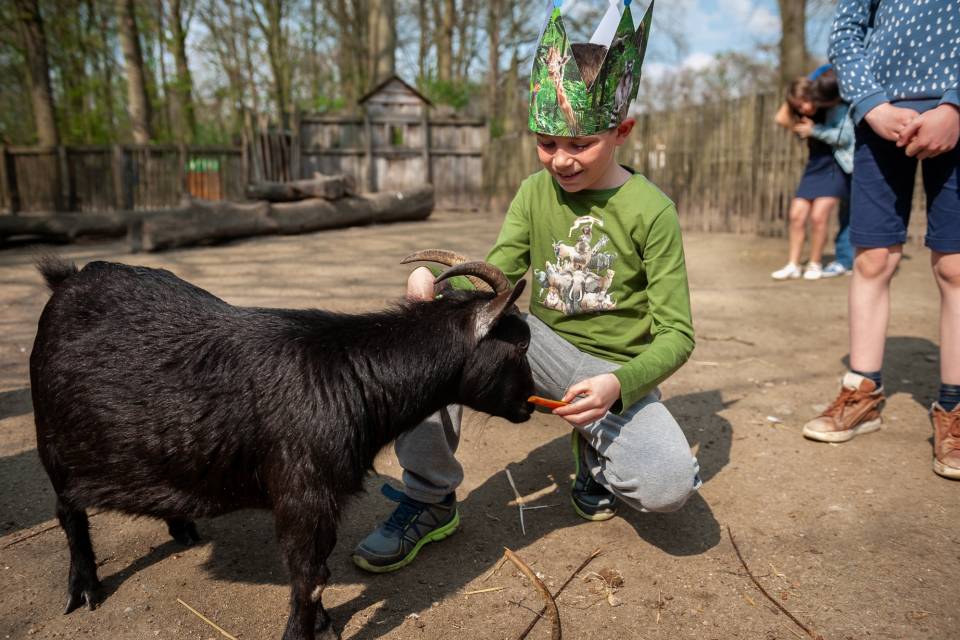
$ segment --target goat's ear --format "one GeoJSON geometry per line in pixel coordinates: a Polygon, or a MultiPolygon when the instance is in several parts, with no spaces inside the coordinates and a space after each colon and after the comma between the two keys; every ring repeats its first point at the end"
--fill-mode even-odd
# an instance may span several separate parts
{"type": "Polygon", "coordinates": [[[475,338],[477,342],[483,339],[502,316],[509,311],[517,299],[522,293],[527,283],[521,279],[512,289],[496,296],[479,309],[474,319],[475,333],[475,338]]]}

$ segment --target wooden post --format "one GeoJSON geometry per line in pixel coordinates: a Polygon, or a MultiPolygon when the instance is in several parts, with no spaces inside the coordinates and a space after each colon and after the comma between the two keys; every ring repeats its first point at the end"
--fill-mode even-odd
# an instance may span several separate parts
{"type": "Polygon", "coordinates": [[[291,127],[290,171],[290,181],[299,180],[307,177],[301,173],[302,160],[301,141],[301,112],[299,106],[295,106],[293,112],[291,127]]]}
{"type": "Polygon", "coordinates": [[[365,149],[365,155],[367,167],[367,191],[372,192],[377,192],[377,180],[375,159],[373,153],[373,128],[370,112],[365,108],[364,113],[365,149]]]}
{"type": "Polygon", "coordinates": [[[73,210],[72,193],[72,186],[70,178],[69,166],[66,148],[61,145],[56,148],[58,164],[58,178],[60,201],[60,210],[68,212],[73,210]]]}
{"type": "Polygon", "coordinates": [[[188,150],[186,144],[180,143],[178,146],[178,159],[179,183],[179,189],[178,200],[189,194],[188,173],[188,150]]]}
{"type": "Polygon", "coordinates": [[[421,107],[423,138],[423,147],[422,154],[426,179],[426,183],[431,184],[433,183],[431,152],[431,141],[429,117],[429,106],[425,104],[421,107]]]}
{"type": "Polygon", "coordinates": [[[17,182],[15,156],[6,146],[2,146],[2,158],[0,158],[0,171],[2,171],[3,183],[7,198],[9,210],[10,214],[16,214],[20,208],[20,202],[17,182]]]}
{"type": "Polygon", "coordinates": [[[123,147],[119,144],[113,145],[112,166],[115,201],[115,209],[119,211],[127,209],[127,201],[125,185],[125,160],[123,147]]]}

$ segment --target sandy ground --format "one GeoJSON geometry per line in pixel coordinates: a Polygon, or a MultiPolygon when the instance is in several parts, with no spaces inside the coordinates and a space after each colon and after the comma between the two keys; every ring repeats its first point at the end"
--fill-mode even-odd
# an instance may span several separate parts
{"type": "MultiPolygon", "coordinates": [[[[800,435],[801,425],[834,397],[847,354],[845,320],[846,280],[775,283],[767,275],[784,261],[785,243],[781,240],[692,233],[685,238],[699,346],[690,362],[662,387],[667,404],[680,421],[702,464],[704,487],[680,512],[665,515],[628,513],[604,523],[581,522],[568,506],[569,426],[552,416],[540,416],[520,426],[470,413],[459,453],[467,472],[460,495],[463,526],[450,540],[427,547],[413,566],[389,576],[368,576],[349,563],[349,550],[391,507],[377,492],[384,480],[396,483],[400,471],[390,449],[381,454],[365,493],[348,508],[330,564],[334,577],[323,598],[346,639],[516,638],[540,607],[536,594],[509,564],[491,574],[506,545],[517,552],[555,589],[596,547],[603,551],[557,599],[566,639],[785,639],[808,636],[758,592],[745,574],[727,534],[732,531],[745,559],[769,593],[810,628],[827,639],[960,637],[955,579],[960,573],[960,486],[931,473],[931,431],[926,412],[937,386],[937,295],[924,249],[910,248],[894,287],[894,308],[886,361],[886,429],[839,446],[807,442],[800,435]],[[529,503],[553,507],[526,513],[523,536],[504,470],[509,469],[529,503]],[[617,570],[624,580],[612,599],[592,575],[617,570]]],[[[222,638],[176,601],[179,597],[238,638],[278,638],[287,617],[287,579],[268,512],[241,512],[198,523],[205,544],[185,550],[169,539],[162,523],[107,513],[92,517],[92,533],[107,597],[99,609],[63,615],[68,553],[53,516],[53,495],[37,457],[28,384],[28,357],[46,293],[31,263],[37,247],[0,250],[0,638],[222,638]]],[[[298,237],[268,238],[156,255],[129,255],[118,242],[55,248],[78,262],[105,259],[165,267],[235,304],[363,311],[379,308],[398,295],[406,275],[397,260],[417,248],[448,247],[481,257],[496,235],[500,219],[496,215],[439,213],[427,222],[350,229],[298,237]]],[[[529,637],[548,638],[549,625],[541,622],[529,637]]]]}

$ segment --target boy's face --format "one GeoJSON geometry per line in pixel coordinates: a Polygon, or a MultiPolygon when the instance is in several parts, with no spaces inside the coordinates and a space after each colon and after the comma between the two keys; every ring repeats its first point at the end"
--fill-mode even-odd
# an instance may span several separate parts
{"type": "Polygon", "coordinates": [[[595,135],[571,137],[537,134],[538,157],[543,165],[566,192],[575,192],[587,189],[601,189],[619,186],[617,179],[619,167],[614,160],[615,149],[625,142],[635,123],[634,118],[627,118],[615,128],[595,135]]]}

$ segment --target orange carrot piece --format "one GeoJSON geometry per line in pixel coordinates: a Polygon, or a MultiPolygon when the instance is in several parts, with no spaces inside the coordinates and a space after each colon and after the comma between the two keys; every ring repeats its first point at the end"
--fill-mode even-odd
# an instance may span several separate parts
{"type": "Polygon", "coordinates": [[[550,409],[554,409],[567,405],[571,403],[549,399],[533,395],[533,396],[528,397],[528,402],[550,409]]]}

